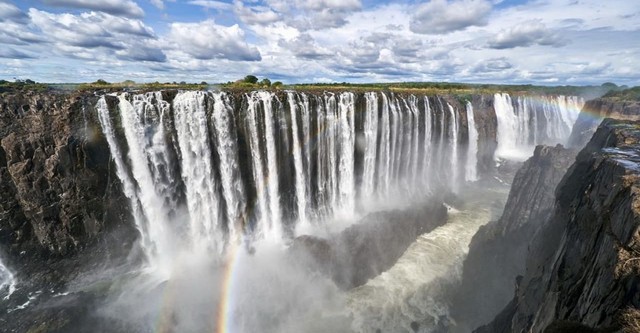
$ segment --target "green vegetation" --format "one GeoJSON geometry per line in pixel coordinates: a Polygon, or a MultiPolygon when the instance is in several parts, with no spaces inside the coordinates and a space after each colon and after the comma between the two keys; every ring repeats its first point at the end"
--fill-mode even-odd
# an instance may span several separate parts
{"type": "MultiPolygon", "coordinates": [[[[582,96],[587,99],[603,96],[611,98],[640,101],[640,87],[618,86],[614,83],[608,82],[598,86],[549,86],[481,84],[438,82],[407,82],[385,83],[368,83],[356,84],[344,82],[340,83],[314,83],[285,85],[280,81],[273,82],[267,77],[259,78],[254,75],[248,75],[241,79],[217,85],[223,89],[247,91],[245,90],[267,89],[274,90],[291,89],[307,91],[388,91],[403,93],[424,94],[428,95],[443,94],[454,95],[462,105],[470,100],[474,94],[492,94],[498,92],[505,92],[513,95],[526,94],[557,95],[557,94],[582,96]]],[[[211,85],[204,80],[199,83],[177,82],[165,82],[137,83],[130,79],[112,84],[101,78],[91,83],[73,84],[52,84],[38,83],[29,79],[15,81],[0,80],[0,92],[14,91],[36,91],[59,90],[65,91],[82,90],[89,90],[124,91],[137,90],[148,91],[166,89],[195,90],[210,89],[211,85]]]]}
{"type": "Polygon", "coordinates": [[[131,80],[126,80],[119,83],[110,83],[102,79],[98,79],[97,81],[91,83],[79,84],[76,88],[80,90],[123,90],[127,89],[146,90],[173,89],[196,90],[206,89],[208,86],[207,82],[203,81],[200,83],[188,83],[184,81],[179,82],[168,82],[162,83],[157,81],[152,83],[137,83],[131,80]]]}
{"type": "Polygon", "coordinates": [[[612,90],[607,93],[602,97],[620,100],[640,101],[640,86],[630,88],[626,89],[620,89],[612,90]]]}
{"type": "Polygon", "coordinates": [[[29,79],[23,80],[16,79],[14,82],[12,82],[5,80],[0,80],[0,92],[17,91],[45,91],[49,90],[49,86],[45,84],[39,83],[29,79]]]}
{"type": "Polygon", "coordinates": [[[249,89],[267,89],[271,88],[276,90],[281,88],[283,86],[282,82],[278,81],[272,83],[270,79],[266,77],[259,81],[259,78],[253,75],[248,75],[243,78],[234,82],[230,81],[221,85],[222,87],[230,89],[240,89],[244,90],[249,89]]]}

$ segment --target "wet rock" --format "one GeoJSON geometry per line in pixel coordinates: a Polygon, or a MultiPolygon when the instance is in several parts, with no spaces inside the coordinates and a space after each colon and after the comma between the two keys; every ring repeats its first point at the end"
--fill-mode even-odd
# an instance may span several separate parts
{"type": "Polygon", "coordinates": [[[640,307],[640,297],[637,291],[640,284],[640,231],[640,204],[637,197],[640,192],[640,122],[629,122],[607,119],[600,126],[588,144],[578,155],[575,162],[557,187],[554,211],[537,233],[531,243],[522,282],[509,306],[490,323],[475,332],[544,332],[550,325],[552,330],[561,321],[592,328],[597,331],[620,331],[626,324],[619,319],[624,313],[640,307]]]}
{"type": "Polygon", "coordinates": [[[517,276],[524,273],[524,264],[530,239],[540,228],[552,212],[554,200],[554,190],[573,161],[577,152],[559,146],[554,147],[544,146],[536,147],[534,154],[516,173],[502,217],[498,220],[481,227],[471,241],[468,257],[464,260],[462,281],[455,294],[452,309],[452,314],[458,324],[473,328],[492,320],[511,300],[513,293],[512,287],[517,276]]]}
{"type": "Polygon", "coordinates": [[[341,289],[350,289],[364,284],[370,279],[389,269],[419,235],[430,231],[446,222],[447,210],[443,204],[431,203],[418,208],[373,213],[366,216],[356,224],[336,235],[332,235],[326,239],[312,236],[302,236],[295,238],[291,248],[291,253],[304,259],[310,259],[311,266],[330,277],[341,289]]]}

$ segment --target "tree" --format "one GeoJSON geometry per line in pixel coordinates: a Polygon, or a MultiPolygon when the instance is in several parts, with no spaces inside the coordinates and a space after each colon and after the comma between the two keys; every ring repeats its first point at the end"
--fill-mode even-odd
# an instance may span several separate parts
{"type": "Polygon", "coordinates": [[[126,86],[131,86],[135,85],[135,82],[132,80],[126,80],[121,83],[126,86]]]}
{"type": "Polygon", "coordinates": [[[199,84],[202,85],[207,85],[209,84],[205,81],[203,81],[199,84]]]}
{"type": "Polygon", "coordinates": [[[252,75],[247,75],[243,80],[243,82],[247,83],[256,84],[258,82],[258,78],[256,76],[252,75]]]}
{"type": "Polygon", "coordinates": [[[98,85],[108,85],[110,84],[106,81],[102,79],[98,79],[98,80],[93,83],[93,84],[98,85]]]}
{"type": "Polygon", "coordinates": [[[283,86],[283,83],[281,81],[277,81],[271,84],[273,85],[270,85],[274,88],[279,88],[283,86]]]}
{"type": "Polygon", "coordinates": [[[264,78],[260,83],[261,86],[266,87],[270,87],[272,85],[270,80],[268,78],[264,78]]]}

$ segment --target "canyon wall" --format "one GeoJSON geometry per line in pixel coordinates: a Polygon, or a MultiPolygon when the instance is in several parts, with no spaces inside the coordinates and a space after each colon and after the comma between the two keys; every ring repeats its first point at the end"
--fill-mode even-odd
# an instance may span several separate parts
{"type": "Polygon", "coordinates": [[[580,152],[555,191],[555,204],[552,215],[541,225],[530,242],[524,275],[516,280],[515,297],[492,322],[476,330],[476,332],[542,332],[546,329],[555,332],[596,331],[615,331],[625,328],[635,331],[637,327],[629,327],[639,318],[637,309],[640,305],[637,292],[639,284],[638,247],[638,228],[639,224],[637,195],[640,182],[640,161],[638,145],[640,139],[639,122],[606,119],[600,126],[585,148],[580,152]]]}

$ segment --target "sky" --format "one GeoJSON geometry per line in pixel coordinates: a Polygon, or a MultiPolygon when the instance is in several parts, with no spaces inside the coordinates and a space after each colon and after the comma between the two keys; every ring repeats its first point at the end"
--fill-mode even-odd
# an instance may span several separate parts
{"type": "Polygon", "coordinates": [[[385,82],[434,81],[507,84],[582,85],[612,82],[621,85],[640,85],[640,0],[431,0],[427,1],[329,0],[0,0],[0,79],[30,79],[40,82],[90,82],[101,79],[111,82],[130,80],[138,82],[206,81],[211,83],[233,81],[249,74],[285,83],[320,82],[385,82]]]}

